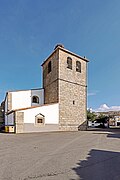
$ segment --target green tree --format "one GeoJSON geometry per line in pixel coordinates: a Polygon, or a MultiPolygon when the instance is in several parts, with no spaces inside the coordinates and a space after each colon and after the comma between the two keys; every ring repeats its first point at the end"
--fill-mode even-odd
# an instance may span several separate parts
{"type": "Polygon", "coordinates": [[[89,111],[91,110],[87,110],[87,120],[90,121],[95,121],[96,117],[96,115],[92,112],[89,111]]]}
{"type": "Polygon", "coordinates": [[[109,118],[109,117],[101,113],[100,114],[97,118],[97,122],[101,124],[101,127],[105,127],[105,123],[107,123],[107,122],[109,118]]]}

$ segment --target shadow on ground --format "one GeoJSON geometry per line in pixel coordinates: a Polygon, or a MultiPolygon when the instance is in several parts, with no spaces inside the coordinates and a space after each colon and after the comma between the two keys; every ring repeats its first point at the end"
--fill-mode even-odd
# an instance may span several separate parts
{"type": "Polygon", "coordinates": [[[104,129],[100,128],[90,128],[86,129],[89,131],[93,131],[93,134],[98,134],[98,135],[102,134],[106,134],[108,138],[120,138],[120,128],[102,128],[104,129]]]}
{"type": "MultiPolygon", "coordinates": [[[[78,176],[80,180],[120,180],[120,152],[114,152],[110,151],[98,150],[92,149],[94,150],[91,150],[86,159],[86,160],[81,161],[77,163],[77,167],[76,167],[71,170],[74,170],[77,175],[78,176]]],[[[74,180],[76,179],[72,179],[70,180],[74,180]]]]}

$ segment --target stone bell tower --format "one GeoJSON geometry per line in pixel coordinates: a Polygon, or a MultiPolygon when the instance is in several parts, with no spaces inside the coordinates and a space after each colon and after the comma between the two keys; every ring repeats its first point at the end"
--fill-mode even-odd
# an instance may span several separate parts
{"type": "Polygon", "coordinates": [[[86,127],[86,120],[87,98],[87,64],[88,60],[87,59],[65,49],[63,45],[57,45],[51,55],[46,59],[42,65],[43,67],[43,85],[45,96],[45,104],[55,103],[59,103],[59,129],[68,131],[71,130],[85,129],[86,127]]]}

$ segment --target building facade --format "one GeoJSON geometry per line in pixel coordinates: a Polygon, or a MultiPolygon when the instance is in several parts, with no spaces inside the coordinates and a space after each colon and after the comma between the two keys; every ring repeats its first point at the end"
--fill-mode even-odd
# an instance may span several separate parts
{"type": "Polygon", "coordinates": [[[42,65],[43,71],[43,88],[34,90],[23,91],[11,92],[7,93],[5,101],[5,107],[6,121],[5,119],[6,126],[10,125],[15,127],[16,132],[21,133],[19,132],[48,131],[73,131],[82,130],[86,129],[87,125],[86,109],[87,105],[87,64],[88,60],[87,59],[69,51],[62,46],[64,45],[57,45],[54,50],[48,58],[44,61],[42,65]],[[17,127],[19,123],[19,128],[17,127]]]}
{"type": "Polygon", "coordinates": [[[44,104],[44,89],[40,88],[36,89],[24,90],[10,91],[6,93],[5,102],[5,113],[6,113],[14,109],[29,108],[27,107],[39,106],[44,104]]]}
{"type": "Polygon", "coordinates": [[[62,45],[57,45],[59,46],[56,46],[54,51],[45,61],[42,65],[43,69],[43,86],[45,94],[45,103],[49,104],[50,103],[59,103],[59,126],[60,130],[78,130],[78,128],[86,129],[86,121],[87,91],[87,64],[88,60],[85,58],[79,56],[65,49],[62,45]]]}

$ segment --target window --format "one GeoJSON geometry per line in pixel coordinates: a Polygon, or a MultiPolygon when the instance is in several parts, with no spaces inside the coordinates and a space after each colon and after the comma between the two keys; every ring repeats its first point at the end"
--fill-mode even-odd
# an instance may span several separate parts
{"type": "Polygon", "coordinates": [[[43,123],[43,119],[41,118],[37,118],[37,123],[43,123]]]}
{"type": "Polygon", "coordinates": [[[33,96],[32,99],[32,103],[39,103],[39,97],[37,96],[33,96]]]}
{"type": "Polygon", "coordinates": [[[76,61],[76,71],[81,73],[81,63],[78,61],[76,61]]]}
{"type": "Polygon", "coordinates": [[[51,71],[51,60],[48,64],[48,73],[52,72],[51,71]]]}
{"type": "Polygon", "coordinates": [[[72,69],[72,58],[68,57],[67,58],[67,68],[72,69]]]}
{"type": "Polygon", "coordinates": [[[48,72],[48,68],[46,66],[43,70],[43,77],[45,78],[47,76],[48,72]]]}
{"type": "Polygon", "coordinates": [[[41,114],[36,115],[35,118],[35,124],[36,126],[40,126],[45,124],[45,116],[44,115],[40,113],[41,114]]]}

